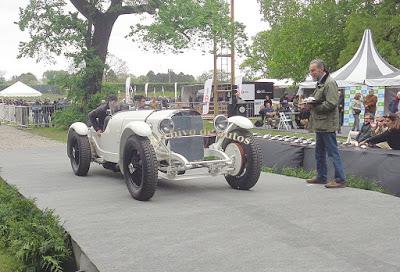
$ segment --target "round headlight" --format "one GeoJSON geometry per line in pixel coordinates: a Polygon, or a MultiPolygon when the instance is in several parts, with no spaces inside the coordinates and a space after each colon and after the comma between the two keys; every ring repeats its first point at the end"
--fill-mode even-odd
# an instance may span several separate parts
{"type": "Polygon", "coordinates": [[[174,124],[172,120],[170,119],[164,119],[160,122],[159,127],[159,131],[163,134],[167,134],[173,132],[174,128],[174,124]]]}
{"type": "Polygon", "coordinates": [[[214,118],[214,126],[217,131],[224,131],[228,126],[228,119],[223,115],[219,115],[214,118]]]}

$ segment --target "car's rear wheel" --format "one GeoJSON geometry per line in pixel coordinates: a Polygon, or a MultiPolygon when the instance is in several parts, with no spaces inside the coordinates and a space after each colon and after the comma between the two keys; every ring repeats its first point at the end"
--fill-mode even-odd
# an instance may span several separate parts
{"type": "Polygon", "coordinates": [[[91,161],[91,150],[89,140],[87,136],[82,136],[78,134],[74,131],[70,131],[68,135],[68,141],[67,148],[68,156],[70,160],[73,171],[77,176],[86,176],[89,170],[91,161]]]}
{"type": "Polygon", "coordinates": [[[129,191],[133,198],[137,200],[144,201],[148,200],[154,196],[158,180],[158,164],[155,152],[153,147],[148,139],[140,136],[132,135],[134,136],[129,137],[125,145],[123,153],[123,170],[126,183],[129,191]]]}
{"type": "Polygon", "coordinates": [[[260,176],[261,171],[262,157],[260,147],[255,141],[253,136],[248,131],[240,129],[236,129],[229,134],[234,135],[233,139],[227,139],[223,142],[222,147],[225,153],[230,157],[234,157],[234,169],[230,175],[226,175],[225,178],[230,186],[235,189],[242,190],[248,190],[256,184],[260,176]]]}

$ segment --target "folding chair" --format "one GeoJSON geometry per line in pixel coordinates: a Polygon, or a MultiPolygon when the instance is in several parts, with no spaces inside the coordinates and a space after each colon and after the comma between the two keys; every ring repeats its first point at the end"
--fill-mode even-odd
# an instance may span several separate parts
{"type": "Polygon", "coordinates": [[[291,122],[292,122],[291,118],[288,118],[284,112],[280,112],[279,114],[280,116],[280,120],[278,125],[278,129],[292,130],[291,129],[291,122]]]}

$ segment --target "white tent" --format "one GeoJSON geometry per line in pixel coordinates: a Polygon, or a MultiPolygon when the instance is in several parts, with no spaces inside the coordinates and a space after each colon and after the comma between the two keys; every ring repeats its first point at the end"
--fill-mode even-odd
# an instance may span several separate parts
{"type": "Polygon", "coordinates": [[[30,87],[19,81],[5,89],[0,92],[0,97],[37,97],[43,95],[40,92],[30,87]]]}
{"type": "Polygon", "coordinates": [[[331,74],[332,76],[337,82],[340,87],[364,84],[366,80],[371,79],[377,78],[400,71],[391,65],[387,62],[381,57],[376,49],[372,38],[372,34],[370,30],[366,29],[363,36],[361,43],[356,53],[350,61],[339,70],[331,74]]]}
{"type": "MultiPolygon", "coordinates": [[[[359,47],[356,53],[350,61],[340,69],[332,73],[331,75],[336,81],[339,87],[352,86],[368,83],[370,79],[375,79],[384,77],[400,71],[384,60],[379,54],[375,47],[370,29],[366,29],[359,47]]],[[[299,83],[300,89],[315,88],[316,84],[308,77],[305,82],[299,83]]]]}
{"type": "Polygon", "coordinates": [[[371,86],[400,86],[400,71],[387,75],[386,75],[376,79],[367,79],[365,82],[366,85],[371,86]]]}

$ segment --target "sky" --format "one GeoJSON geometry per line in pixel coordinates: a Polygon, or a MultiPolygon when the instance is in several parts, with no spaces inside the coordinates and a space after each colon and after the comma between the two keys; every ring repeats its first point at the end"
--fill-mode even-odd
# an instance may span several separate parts
{"type": "MultiPolygon", "coordinates": [[[[199,75],[206,71],[212,70],[213,66],[213,57],[209,54],[204,55],[201,51],[196,51],[190,50],[182,54],[177,55],[171,54],[156,54],[153,52],[146,52],[139,48],[135,43],[128,39],[124,38],[129,31],[131,25],[135,24],[135,20],[134,15],[126,15],[120,17],[115,24],[109,44],[109,53],[127,62],[129,72],[135,75],[140,75],[145,74],[150,70],[155,72],[166,73],[168,69],[172,69],[176,73],[183,72],[187,74],[199,75]]],[[[18,27],[14,22],[18,21],[19,15],[19,7],[25,7],[30,0],[17,0],[15,1],[0,1],[0,29],[1,33],[0,50],[0,71],[6,72],[5,77],[8,79],[15,75],[19,75],[23,73],[30,72],[41,78],[44,71],[49,70],[57,70],[62,69],[67,70],[69,66],[69,61],[61,57],[57,58],[56,63],[37,62],[33,59],[27,58],[17,59],[19,42],[28,40],[28,33],[21,32],[18,27]]],[[[267,29],[267,23],[262,21],[262,16],[259,11],[259,6],[256,0],[235,0],[235,14],[236,20],[245,24],[247,33],[249,38],[261,31],[267,29]]],[[[240,59],[238,59],[237,67],[240,63],[240,59]]]]}

